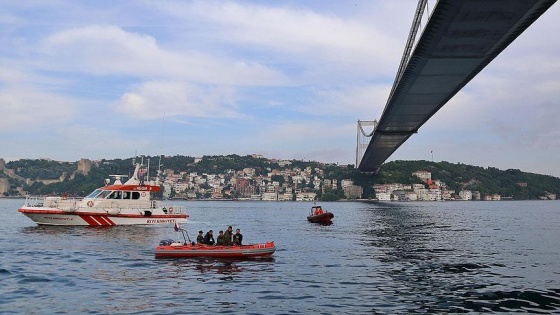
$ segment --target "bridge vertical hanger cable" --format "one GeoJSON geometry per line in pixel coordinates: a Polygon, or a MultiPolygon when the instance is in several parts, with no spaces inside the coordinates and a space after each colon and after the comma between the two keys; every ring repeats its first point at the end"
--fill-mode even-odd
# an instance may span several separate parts
{"type": "Polygon", "coordinates": [[[416,37],[419,28],[421,23],[421,18],[423,14],[424,7],[427,7],[428,1],[426,0],[419,0],[417,6],[416,11],[408,38],[399,67],[392,89],[389,96],[388,101],[390,100],[398,83],[400,80],[404,71],[409,60],[416,37]]]}

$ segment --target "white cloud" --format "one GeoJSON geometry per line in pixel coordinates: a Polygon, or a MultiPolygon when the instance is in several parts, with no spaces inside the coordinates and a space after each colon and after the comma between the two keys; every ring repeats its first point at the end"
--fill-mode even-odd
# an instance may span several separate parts
{"type": "Polygon", "coordinates": [[[39,90],[15,88],[7,88],[5,89],[0,89],[0,130],[13,132],[19,129],[27,131],[51,127],[64,122],[74,115],[74,107],[75,103],[66,97],[43,92],[39,90]]]}
{"type": "MultiPolygon", "coordinates": [[[[158,2],[157,8],[184,20],[195,19],[209,28],[204,33],[212,35],[213,40],[239,47],[248,47],[258,53],[268,53],[278,60],[287,60],[291,63],[297,64],[311,72],[324,70],[325,65],[338,71],[338,75],[342,74],[341,69],[351,70],[354,75],[369,75],[375,72],[389,73],[395,70],[393,64],[386,61],[400,58],[400,50],[406,40],[398,39],[367,24],[362,20],[342,19],[333,14],[328,15],[316,13],[308,9],[241,4],[234,2],[197,1],[186,3],[169,1],[167,2],[158,2]]],[[[316,79],[324,77],[317,74],[316,79]]],[[[313,78],[313,73],[307,76],[313,78]]]]}
{"type": "Polygon", "coordinates": [[[124,113],[140,119],[152,119],[164,116],[209,117],[229,118],[243,116],[236,110],[235,99],[235,93],[231,88],[223,87],[211,87],[197,86],[183,82],[171,81],[149,81],[136,86],[133,90],[123,94],[119,102],[116,107],[117,111],[124,113]]]}
{"type": "Polygon", "coordinates": [[[42,52],[50,59],[43,65],[54,70],[77,72],[95,75],[124,75],[155,78],[178,78],[195,81],[202,83],[248,85],[285,84],[287,80],[283,75],[260,64],[246,62],[228,58],[218,58],[206,53],[186,50],[180,51],[170,51],[161,47],[154,37],[148,35],[128,32],[116,26],[104,25],[92,25],[60,31],[47,37],[42,44],[42,52]]]}

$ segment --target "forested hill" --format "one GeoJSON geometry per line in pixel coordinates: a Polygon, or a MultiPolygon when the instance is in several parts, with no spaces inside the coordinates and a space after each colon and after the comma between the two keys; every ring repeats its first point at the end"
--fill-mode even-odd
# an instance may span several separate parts
{"type": "MultiPolygon", "coordinates": [[[[501,170],[491,167],[486,168],[458,163],[421,161],[396,161],[385,163],[377,174],[362,174],[351,165],[340,165],[298,160],[282,161],[246,156],[233,155],[221,156],[205,156],[196,162],[194,157],[175,155],[161,158],[162,169],[172,169],[174,173],[185,172],[203,174],[226,174],[228,179],[234,175],[230,171],[239,171],[245,168],[254,168],[254,176],[266,176],[273,170],[283,171],[291,170],[290,174],[296,174],[295,169],[303,170],[310,167],[312,177],[323,179],[337,179],[340,186],[341,179],[351,179],[364,189],[363,198],[375,198],[372,185],[395,183],[407,184],[422,183],[411,173],[422,170],[431,172],[431,178],[445,183],[448,188],[458,192],[463,189],[478,191],[482,194],[497,194],[515,199],[537,199],[549,193],[560,195],[560,178],[524,172],[517,170],[501,170]]],[[[28,159],[8,162],[5,167],[20,176],[31,180],[29,186],[13,177],[9,177],[10,189],[4,195],[17,195],[17,186],[32,194],[53,194],[68,193],[74,195],[83,195],[102,185],[105,178],[112,174],[129,174],[133,170],[132,158],[94,161],[87,176],[76,171],[78,162],[58,162],[50,160],[36,160],[28,159]],[[56,178],[64,178],[62,182],[47,184],[41,180],[51,180],[56,178]]],[[[160,157],[144,157],[145,162],[150,158],[151,164],[150,176],[155,176],[160,157]]],[[[321,196],[321,189],[308,182],[306,187],[315,191],[321,196]]],[[[0,177],[7,178],[6,174],[0,169],[0,177]]]]}
{"type": "Polygon", "coordinates": [[[474,191],[479,191],[483,194],[492,194],[496,193],[506,197],[513,197],[513,199],[536,199],[542,196],[546,193],[560,194],[560,178],[552,176],[530,173],[515,169],[502,170],[492,167],[485,168],[477,166],[467,165],[459,163],[455,164],[447,162],[412,161],[395,161],[384,164],[381,168],[376,181],[380,183],[413,183],[419,180],[411,175],[414,171],[423,170],[430,172],[432,179],[441,181],[445,183],[452,189],[458,191],[462,189],[466,189],[474,191]]]}

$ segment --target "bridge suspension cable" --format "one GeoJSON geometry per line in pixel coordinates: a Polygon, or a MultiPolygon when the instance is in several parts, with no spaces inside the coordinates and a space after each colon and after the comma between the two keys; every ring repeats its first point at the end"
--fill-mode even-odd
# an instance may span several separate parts
{"type": "MultiPolygon", "coordinates": [[[[394,92],[398,82],[402,76],[410,57],[416,38],[416,36],[421,25],[422,15],[423,17],[424,10],[429,13],[428,0],[419,0],[417,6],[415,14],[405,49],[402,56],[401,60],[393,86],[390,94],[388,100],[394,92]]],[[[362,121],[358,120],[358,126],[362,133],[366,137],[371,137],[375,131],[375,127],[372,132],[368,134],[363,130],[361,122],[367,123],[371,123],[371,121],[362,121]]],[[[375,125],[377,125],[377,120],[375,120],[375,125]]]]}
{"type": "MultiPolygon", "coordinates": [[[[417,6],[415,14],[405,49],[403,53],[396,77],[391,90],[388,100],[390,99],[408,63],[416,38],[416,36],[421,25],[421,22],[424,11],[428,12],[428,0],[419,0],[417,6]]],[[[368,144],[368,138],[372,137],[375,132],[378,122],[377,120],[371,121],[365,121],[357,120],[357,134],[356,157],[356,167],[358,166],[368,144]],[[373,127],[370,133],[366,132],[363,127],[364,125],[373,127]],[[362,137],[359,136],[361,132],[362,137]]]]}
{"type": "Polygon", "coordinates": [[[416,40],[416,36],[420,27],[423,13],[424,9],[428,10],[428,0],[419,0],[417,6],[415,14],[404,51],[399,66],[388,100],[389,101],[395,90],[397,85],[401,78],[408,63],[414,44],[416,40]]]}

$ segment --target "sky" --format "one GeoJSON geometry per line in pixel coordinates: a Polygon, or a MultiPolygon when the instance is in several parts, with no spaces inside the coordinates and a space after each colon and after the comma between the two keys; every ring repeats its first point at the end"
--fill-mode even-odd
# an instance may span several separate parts
{"type": "MultiPolygon", "coordinates": [[[[416,1],[237,1],[187,0],[129,1],[5,0],[0,7],[0,157],[8,161],[26,158],[46,158],[62,161],[127,158],[137,155],[237,155],[261,154],[268,158],[307,160],[354,165],[356,158],[357,120],[378,120],[384,108],[404,49],[416,6],[416,1]]],[[[560,31],[560,4],[555,4],[397,150],[388,160],[429,160],[526,171],[560,177],[560,42],[556,39],[560,31]]]]}

